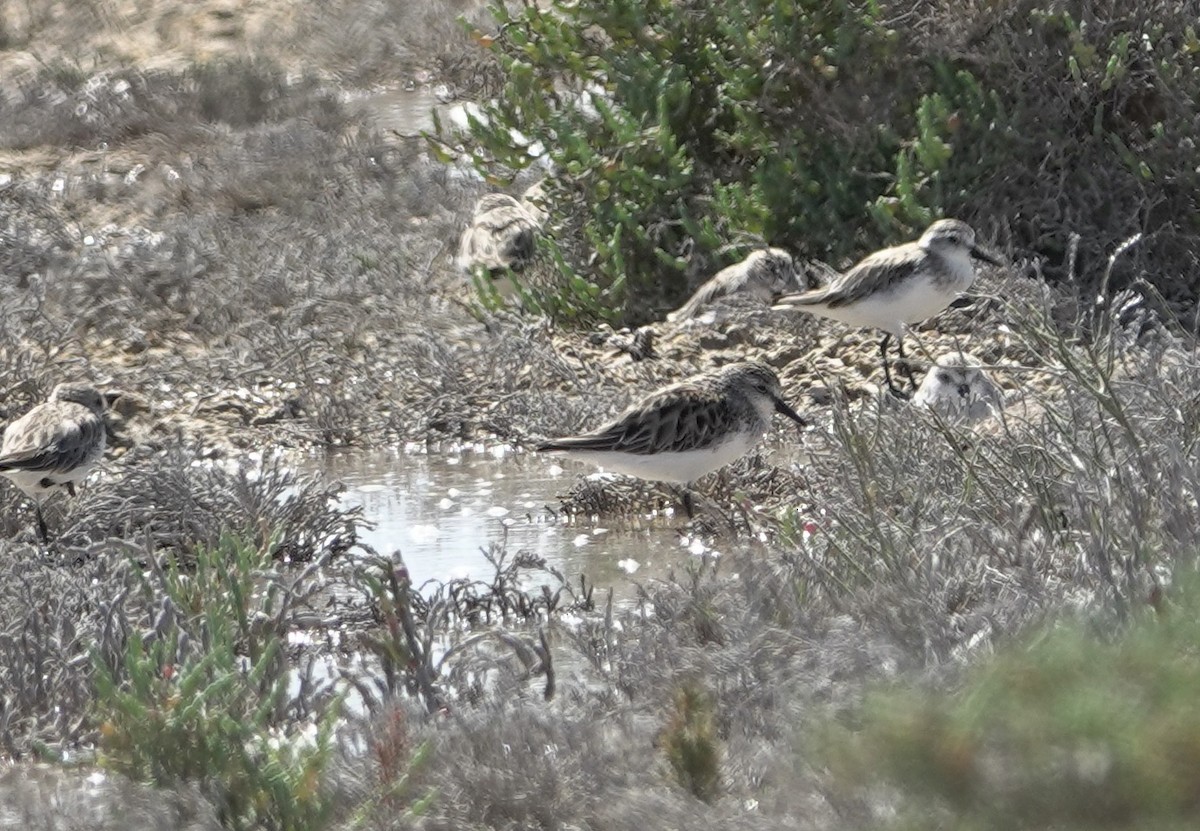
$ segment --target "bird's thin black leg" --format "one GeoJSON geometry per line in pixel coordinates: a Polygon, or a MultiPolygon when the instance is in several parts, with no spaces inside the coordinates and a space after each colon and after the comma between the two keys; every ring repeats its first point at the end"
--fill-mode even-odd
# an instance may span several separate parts
{"type": "Polygon", "coordinates": [[[685,511],[689,520],[694,518],[694,502],[692,493],[690,489],[687,485],[684,485],[682,489],[682,500],[685,511]]]}
{"type": "Polygon", "coordinates": [[[35,503],[35,509],[40,539],[44,543],[50,542],[47,528],[43,515],[40,503],[35,503]]]}
{"type": "Polygon", "coordinates": [[[899,370],[909,381],[915,391],[917,385],[913,374],[912,367],[909,363],[903,349],[903,336],[897,338],[897,347],[900,360],[899,366],[899,370]]]}
{"type": "MultiPolygon", "coordinates": [[[[890,392],[895,396],[899,398],[908,398],[909,394],[896,385],[891,374],[887,353],[887,346],[892,337],[891,333],[886,333],[883,338],[880,345],[880,352],[885,374],[885,378],[890,392]]],[[[903,358],[902,341],[898,339],[899,351],[903,358]]]]}
{"type": "Polygon", "coordinates": [[[688,484],[680,485],[672,484],[668,484],[668,488],[678,497],[689,519],[694,518],[694,501],[688,484]]]}

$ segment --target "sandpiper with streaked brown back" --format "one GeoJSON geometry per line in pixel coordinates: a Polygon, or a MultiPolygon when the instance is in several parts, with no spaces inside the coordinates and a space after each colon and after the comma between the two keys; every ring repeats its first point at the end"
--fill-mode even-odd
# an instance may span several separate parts
{"type": "Polygon", "coordinates": [[[800,289],[801,285],[798,280],[793,260],[788,252],[779,248],[767,248],[751,252],[746,258],[721,270],[701,286],[682,307],[667,315],[667,320],[673,322],[683,322],[694,318],[706,307],[723,297],[738,296],[746,297],[767,305],[783,294],[800,289]]]}
{"type": "Polygon", "coordinates": [[[972,256],[998,266],[1001,262],[995,255],[978,245],[972,228],[964,222],[947,219],[934,222],[918,240],[874,252],[825,287],[782,297],[774,308],[802,310],[858,327],[870,327],[885,331],[880,347],[887,385],[894,394],[903,395],[892,379],[887,358],[887,344],[895,336],[900,357],[904,359],[902,337],[907,326],[924,320],[943,310],[961,293],[970,287],[977,276],[972,256]]]}
{"type": "Polygon", "coordinates": [[[469,273],[481,268],[494,275],[507,269],[520,270],[531,260],[536,250],[536,238],[541,225],[527,207],[512,196],[496,193],[483,196],[476,205],[471,222],[461,235],[457,260],[458,267],[469,273]]]}
{"type": "Polygon", "coordinates": [[[747,454],[769,429],[772,413],[781,413],[801,426],[806,423],[783,399],[779,379],[768,366],[755,362],[739,362],[659,389],[632,406],[610,422],[590,432],[547,441],[536,449],[595,464],[607,470],[644,479],[687,485],[747,454]]]}

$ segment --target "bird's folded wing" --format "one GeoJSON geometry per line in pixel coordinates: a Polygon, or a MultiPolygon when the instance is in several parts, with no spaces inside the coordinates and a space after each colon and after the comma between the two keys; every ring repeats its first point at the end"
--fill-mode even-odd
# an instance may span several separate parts
{"type": "Polygon", "coordinates": [[[695,317],[698,311],[718,297],[728,293],[729,288],[721,283],[715,276],[698,288],[688,301],[676,311],[667,317],[670,321],[683,321],[695,317]]]}
{"type": "Polygon", "coordinates": [[[580,450],[622,452],[643,455],[666,452],[681,452],[706,448],[712,445],[716,437],[724,435],[727,429],[725,411],[714,399],[699,400],[680,398],[673,388],[654,395],[622,414],[614,422],[591,433],[556,440],[544,446],[550,450],[580,450]]]}
{"type": "Polygon", "coordinates": [[[911,275],[921,261],[902,246],[877,252],[865,258],[833,283],[821,289],[781,297],[777,302],[778,307],[817,305],[836,307],[887,291],[896,284],[911,275]]]}
{"type": "Polygon", "coordinates": [[[102,435],[103,423],[98,417],[79,421],[56,419],[40,424],[32,424],[15,436],[16,444],[9,443],[0,459],[0,470],[56,471],[69,470],[82,463],[102,435]]]}

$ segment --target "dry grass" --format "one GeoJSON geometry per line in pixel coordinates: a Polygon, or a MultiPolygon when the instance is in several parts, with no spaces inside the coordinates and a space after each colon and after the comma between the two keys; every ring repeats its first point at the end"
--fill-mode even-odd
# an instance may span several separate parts
{"type": "MultiPolygon", "coordinates": [[[[895,796],[835,780],[806,732],[826,716],[855,726],[866,691],[879,680],[953,687],[966,667],[1067,613],[1117,631],[1171,594],[1174,577],[1194,567],[1200,496],[1200,368],[1195,339],[1147,284],[1162,285],[1160,256],[1182,256],[1168,224],[1097,210],[1097,202],[1023,204],[1026,171],[992,184],[988,230],[1006,233],[1000,217],[1025,217],[1043,260],[984,276],[975,306],[945,314],[911,346],[921,362],[965,341],[1015,399],[1003,420],[966,433],[871,395],[879,379],[873,335],[771,314],[731,321],[719,332],[656,327],[656,359],[614,354],[610,332],[575,333],[507,313],[468,313],[470,295],[448,256],[474,196],[489,187],[427,160],[423,147],[381,134],[337,93],[336,83],[366,85],[425,68],[466,89],[487,89],[494,79],[442,6],[379,2],[359,7],[351,28],[327,25],[348,6],[306,10],[290,43],[322,43],[305,75],[274,54],[163,68],[54,64],[0,102],[0,267],[0,417],[18,416],[65,377],[86,377],[124,395],[111,420],[115,453],[75,500],[52,504],[53,548],[34,544],[28,504],[0,484],[0,749],[9,759],[55,758],[96,740],[90,649],[119,654],[128,636],[162,627],[163,606],[145,582],[229,533],[276,554],[271,585],[303,579],[307,588],[267,623],[295,646],[266,681],[303,677],[280,710],[299,721],[326,707],[334,678],[362,703],[345,725],[339,765],[330,778],[341,826],[375,828],[847,828],[873,825],[895,796]],[[516,551],[496,550],[494,578],[413,589],[396,559],[361,560],[361,515],[336,507],[336,488],[294,476],[277,457],[248,457],[245,448],[493,440],[519,445],[600,422],[646,391],[696,370],[755,355],[779,369],[789,396],[816,422],[797,455],[790,431],[699,487],[724,556],[682,563],[668,580],[646,582],[634,604],[613,609],[591,585],[573,585],[516,551]],[[719,761],[699,800],[668,761],[676,730],[699,722],[719,761]],[[1128,283],[1140,292],[1100,305],[1034,278],[1096,271],[1133,230],[1154,231],[1114,260],[1108,294],[1128,283]],[[712,716],[684,718],[678,696],[700,683],[712,716]],[[1063,229],[1079,232],[1076,247],[1053,248],[1063,229]]],[[[105,827],[66,813],[113,815],[147,800],[143,789],[116,780],[110,790],[53,816],[32,797],[0,782],[0,801],[33,828],[105,827]]],[[[584,483],[567,500],[571,511],[621,518],[674,496],[661,488],[584,483]]],[[[973,4],[950,26],[946,4],[926,4],[920,36],[941,50],[964,33],[996,38],[994,4],[973,4]]],[[[183,785],[176,796],[129,819],[130,827],[212,827],[203,799],[183,785]]],[[[0,34],[14,44],[82,25],[109,4],[79,4],[64,21],[16,22],[0,34]]],[[[1125,180],[1111,184],[1127,199],[1137,190],[1125,180]]]]}

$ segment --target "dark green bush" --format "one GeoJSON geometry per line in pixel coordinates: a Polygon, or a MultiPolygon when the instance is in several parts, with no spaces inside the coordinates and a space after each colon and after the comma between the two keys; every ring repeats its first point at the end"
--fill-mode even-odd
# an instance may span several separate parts
{"type": "Polygon", "coordinates": [[[893,91],[879,70],[895,63],[898,38],[880,25],[866,2],[731,3],[588,1],[543,9],[530,5],[514,15],[496,6],[503,33],[494,43],[509,79],[503,94],[476,128],[478,166],[520,169],[530,160],[511,130],[545,144],[558,172],[548,200],[574,225],[551,242],[566,278],[582,277],[601,288],[594,300],[636,320],[645,318],[687,293],[691,277],[707,273],[721,259],[762,241],[823,240],[802,250],[847,256],[863,244],[839,232],[849,220],[862,215],[879,185],[858,172],[886,167],[898,139],[887,130],[846,130],[840,122],[850,114],[861,122],[868,111],[891,112],[893,91]],[[854,88],[853,101],[841,91],[854,88]]]}
{"type": "Polygon", "coordinates": [[[1082,236],[1074,277],[1094,287],[1111,248],[1136,232],[1158,232],[1132,264],[1142,270],[1154,265],[1170,274],[1163,293],[1176,300],[1193,300],[1196,238],[1196,166],[1191,162],[1199,80],[1194,13],[1169,0],[1143,0],[1136,15],[1120,3],[929,4],[915,10],[864,0],[723,3],[616,0],[581,0],[576,3],[493,7],[501,32],[491,44],[508,76],[502,95],[473,126],[475,164],[491,176],[528,167],[534,142],[544,145],[556,172],[548,192],[559,224],[547,246],[573,297],[568,309],[640,321],[679,301],[696,281],[763,241],[840,263],[874,247],[911,236],[937,215],[954,215],[974,222],[986,233],[1007,229],[1015,253],[1046,258],[1046,273],[1062,275],[1071,234],[1082,236]],[[591,308],[577,281],[595,287],[591,308]]]}
{"type": "Polygon", "coordinates": [[[929,67],[909,140],[897,155],[896,178],[883,200],[902,221],[923,221],[932,211],[974,219],[982,228],[1005,226],[1017,254],[1038,258],[1050,279],[1075,279],[1089,292],[1101,282],[1107,259],[1120,242],[1139,232],[1148,238],[1127,257],[1112,286],[1117,289],[1133,275],[1143,275],[1181,310],[1189,309],[1199,296],[1196,252],[1200,234],[1194,136],[1200,120],[1200,45],[1196,5],[1175,0],[1156,0],[1052,3],[1045,0],[1025,1],[968,8],[950,4],[932,16],[927,28],[939,34],[917,42],[929,67]],[[1073,274],[1070,267],[1071,234],[1080,235],[1073,274]]]}

